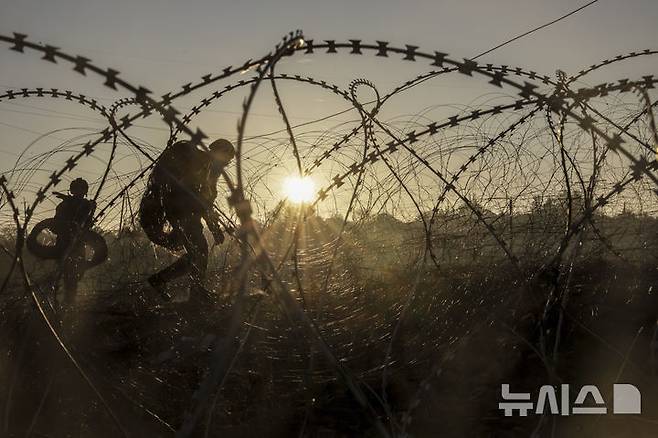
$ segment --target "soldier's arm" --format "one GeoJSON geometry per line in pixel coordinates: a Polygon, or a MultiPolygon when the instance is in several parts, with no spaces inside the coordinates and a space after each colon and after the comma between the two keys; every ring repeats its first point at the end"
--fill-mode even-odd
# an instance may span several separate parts
{"type": "Polygon", "coordinates": [[[219,217],[217,213],[211,205],[210,208],[206,209],[204,213],[204,219],[206,223],[212,234],[216,244],[221,244],[224,240],[224,233],[222,232],[219,217]]]}

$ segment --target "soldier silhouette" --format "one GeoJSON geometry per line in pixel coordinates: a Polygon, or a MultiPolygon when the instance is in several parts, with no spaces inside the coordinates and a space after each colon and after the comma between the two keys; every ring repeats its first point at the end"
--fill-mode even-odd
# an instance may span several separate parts
{"type": "Polygon", "coordinates": [[[57,277],[53,286],[56,292],[59,288],[59,282],[63,282],[64,289],[62,305],[68,306],[74,304],[77,293],[78,284],[86,270],[95,267],[106,260],[108,253],[107,244],[102,236],[91,229],[96,203],[85,198],[89,187],[87,181],[81,178],[77,178],[70,183],[69,194],[53,192],[62,201],[57,205],[54,217],[42,220],[33,227],[26,240],[27,249],[38,258],[56,260],[58,265],[57,277]],[[39,237],[44,230],[48,230],[57,236],[54,244],[45,244],[39,241],[39,237]]]}
{"type": "Polygon", "coordinates": [[[235,157],[235,149],[228,140],[220,139],[212,143],[207,152],[198,149],[189,142],[181,141],[167,147],[158,159],[150,176],[147,189],[140,205],[140,224],[152,242],[172,250],[183,250],[187,252],[171,265],[152,275],[148,279],[149,284],[162,295],[165,300],[172,299],[167,290],[168,282],[187,274],[191,277],[190,301],[209,301],[209,292],[203,287],[208,261],[208,244],[203,233],[202,218],[207,224],[217,245],[223,243],[224,237],[219,225],[218,215],[213,209],[213,204],[217,195],[217,185],[222,169],[235,157]]]}
{"type": "Polygon", "coordinates": [[[64,288],[64,304],[69,305],[74,303],[77,292],[78,283],[83,275],[87,265],[84,238],[90,228],[96,205],[94,201],[85,198],[89,187],[87,181],[82,178],[77,178],[70,183],[69,191],[70,195],[54,192],[62,200],[56,208],[56,212],[53,221],[52,231],[57,235],[55,250],[59,260],[61,276],[64,288]]]}

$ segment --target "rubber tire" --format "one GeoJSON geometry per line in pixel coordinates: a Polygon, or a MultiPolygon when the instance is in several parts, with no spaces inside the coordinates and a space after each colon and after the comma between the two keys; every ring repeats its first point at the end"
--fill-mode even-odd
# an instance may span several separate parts
{"type": "MultiPolygon", "coordinates": [[[[35,256],[42,259],[59,259],[62,255],[56,246],[52,245],[43,245],[37,240],[40,233],[47,229],[54,233],[54,218],[48,218],[37,223],[30,232],[26,241],[26,245],[29,252],[35,256]]],[[[86,262],[85,270],[94,267],[104,262],[108,256],[108,248],[104,238],[97,232],[90,230],[85,230],[80,237],[84,244],[92,249],[93,253],[91,259],[86,262]]]]}

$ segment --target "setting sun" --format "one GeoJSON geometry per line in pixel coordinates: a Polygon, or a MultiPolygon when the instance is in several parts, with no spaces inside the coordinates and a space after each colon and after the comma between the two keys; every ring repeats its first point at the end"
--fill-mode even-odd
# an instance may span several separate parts
{"type": "Polygon", "coordinates": [[[289,176],[284,181],[284,192],[290,201],[297,203],[302,203],[311,202],[316,194],[314,181],[309,176],[301,178],[297,176],[289,176]]]}

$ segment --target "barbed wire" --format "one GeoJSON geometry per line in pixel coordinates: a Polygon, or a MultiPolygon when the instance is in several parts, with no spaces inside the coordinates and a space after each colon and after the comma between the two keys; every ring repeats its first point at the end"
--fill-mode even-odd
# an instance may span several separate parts
{"type": "MultiPolygon", "coordinates": [[[[59,346],[90,387],[124,436],[130,436],[127,428],[68,343],[54,312],[49,312],[23,250],[32,219],[48,212],[39,210],[50,192],[91,157],[97,157],[98,145],[112,143],[92,199],[101,203],[93,223],[97,225],[111,213],[120,218],[103,222],[106,233],[134,226],[144,177],[151,171],[162,148],[152,147],[130,133],[136,121],[157,114],[170,129],[167,145],[184,136],[196,148],[205,149],[206,133],[193,125],[198,116],[230,93],[246,90],[236,131],[237,156],[234,176],[221,173],[229,193],[227,213],[221,204],[215,206],[239,249],[223,253],[234,258],[230,281],[231,306],[221,339],[212,345],[207,371],[180,418],[176,437],[192,436],[205,412],[211,414],[240,356],[247,355],[258,312],[247,302],[257,283],[277,302],[289,322],[289,332],[270,320],[274,342],[296,337],[309,343],[308,382],[336,379],[346,388],[379,436],[404,435],[432,379],[440,376],[446,360],[434,365],[403,411],[393,407],[389,389],[392,369],[414,365],[440,350],[447,358],[459,343],[420,340],[417,357],[396,360],[397,343],[415,308],[426,272],[445,273],[446,251],[488,255],[499,267],[509,265],[518,276],[518,288],[526,291],[546,273],[556,269],[544,308],[559,308],[558,335],[541,332],[539,351],[547,364],[557,362],[562,324],[569,301],[570,275],[566,266],[583,257],[582,242],[591,253],[601,248],[630,265],[634,247],[618,245],[603,209],[622,199],[630,188],[635,206],[647,204],[655,213],[656,160],[647,158],[658,142],[650,93],[658,80],[651,75],[572,90],[570,86],[600,68],[637,57],[655,55],[658,51],[634,52],[595,64],[570,77],[560,74],[557,80],[522,68],[455,60],[442,51],[424,52],[414,45],[396,47],[382,40],[370,45],[359,40],[315,42],[298,31],[287,35],[269,54],[206,75],[156,99],[147,87],[130,84],[117,70],[96,66],[88,57],[68,55],[53,45],[32,43],[23,33],[0,37],[15,52],[41,54],[44,61],[67,63],[80,75],[92,74],[108,88],[131,93],[107,107],[76,91],[38,88],[9,89],[0,95],[0,104],[18,99],[60,99],[97,112],[108,124],[44,181],[31,182],[44,161],[17,161],[12,171],[0,177],[3,207],[9,208],[14,228],[14,249],[0,295],[8,295],[17,267],[25,290],[59,346]],[[414,268],[402,284],[410,286],[403,298],[386,303],[386,312],[351,309],[344,303],[331,308],[323,307],[323,296],[349,300],[364,290],[351,270],[379,269],[349,262],[354,253],[367,257],[367,237],[354,238],[386,210],[415,216],[402,249],[408,258],[403,265],[414,268]],[[283,57],[345,54],[427,62],[432,69],[383,93],[367,78],[354,79],[346,90],[326,79],[274,71],[283,57]],[[400,121],[379,119],[396,96],[452,73],[509,92],[502,104],[469,107],[443,118],[417,113],[400,121]],[[337,96],[349,104],[359,118],[327,130],[302,131],[291,124],[279,83],[302,84],[337,96]],[[310,202],[297,210],[284,198],[272,211],[270,202],[277,197],[268,186],[272,169],[286,166],[292,161],[299,177],[317,177],[325,182],[310,202]],[[269,83],[286,137],[246,137],[247,122],[257,95],[269,83]],[[364,325],[376,320],[371,339],[361,340],[364,351],[384,351],[382,362],[363,368],[354,367],[352,341],[341,343],[349,320],[361,318],[364,325]],[[317,216],[322,205],[346,197],[335,230],[317,216]],[[515,243],[536,233],[553,239],[540,245],[529,267],[527,250],[515,243]],[[194,92],[211,90],[183,116],[172,106],[177,100],[194,92]],[[126,149],[132,161],[147,160],[129,172],[117,173],[117,153],[126,149]],[[548,217],[547,229],[535,233],[531,222],[540,212],[548,217]],[[323,360],[335,376],[312,375],[316,360],[323,360]],[[215,88],[216,83],[253,70],[254,76],[215,88]],[[381,392],[372,389],[366,379],[375,373],[381,376],[381,392]],[[108,198],[99,196],[107,183],[115,189],[108,198]],[[18,189],[26,202],[22,208],[16,203],[18,189]],[[375,99],[363,99],[358,91],[370,91],[375,99]],[[139,107],[134,114],[117,115],[133,106],[139,107]],[[586,135],[592,147],[582,145],[586,135]],[[603,108],[614,97],[612,108],[603,108]]],[[[486,327],[493,313],[518,299],[509,295],[481,319],[461,340],[486,327]]],[[[126,259],[125,271],[136,268],[126,259]]],[[[159,422],[163,416],[147,410],[159,422]]],[[[548,324],[546,310],[541,324],[548,324]]],[[[268,347],[262,341],[255,349],[268,347]]]]}

